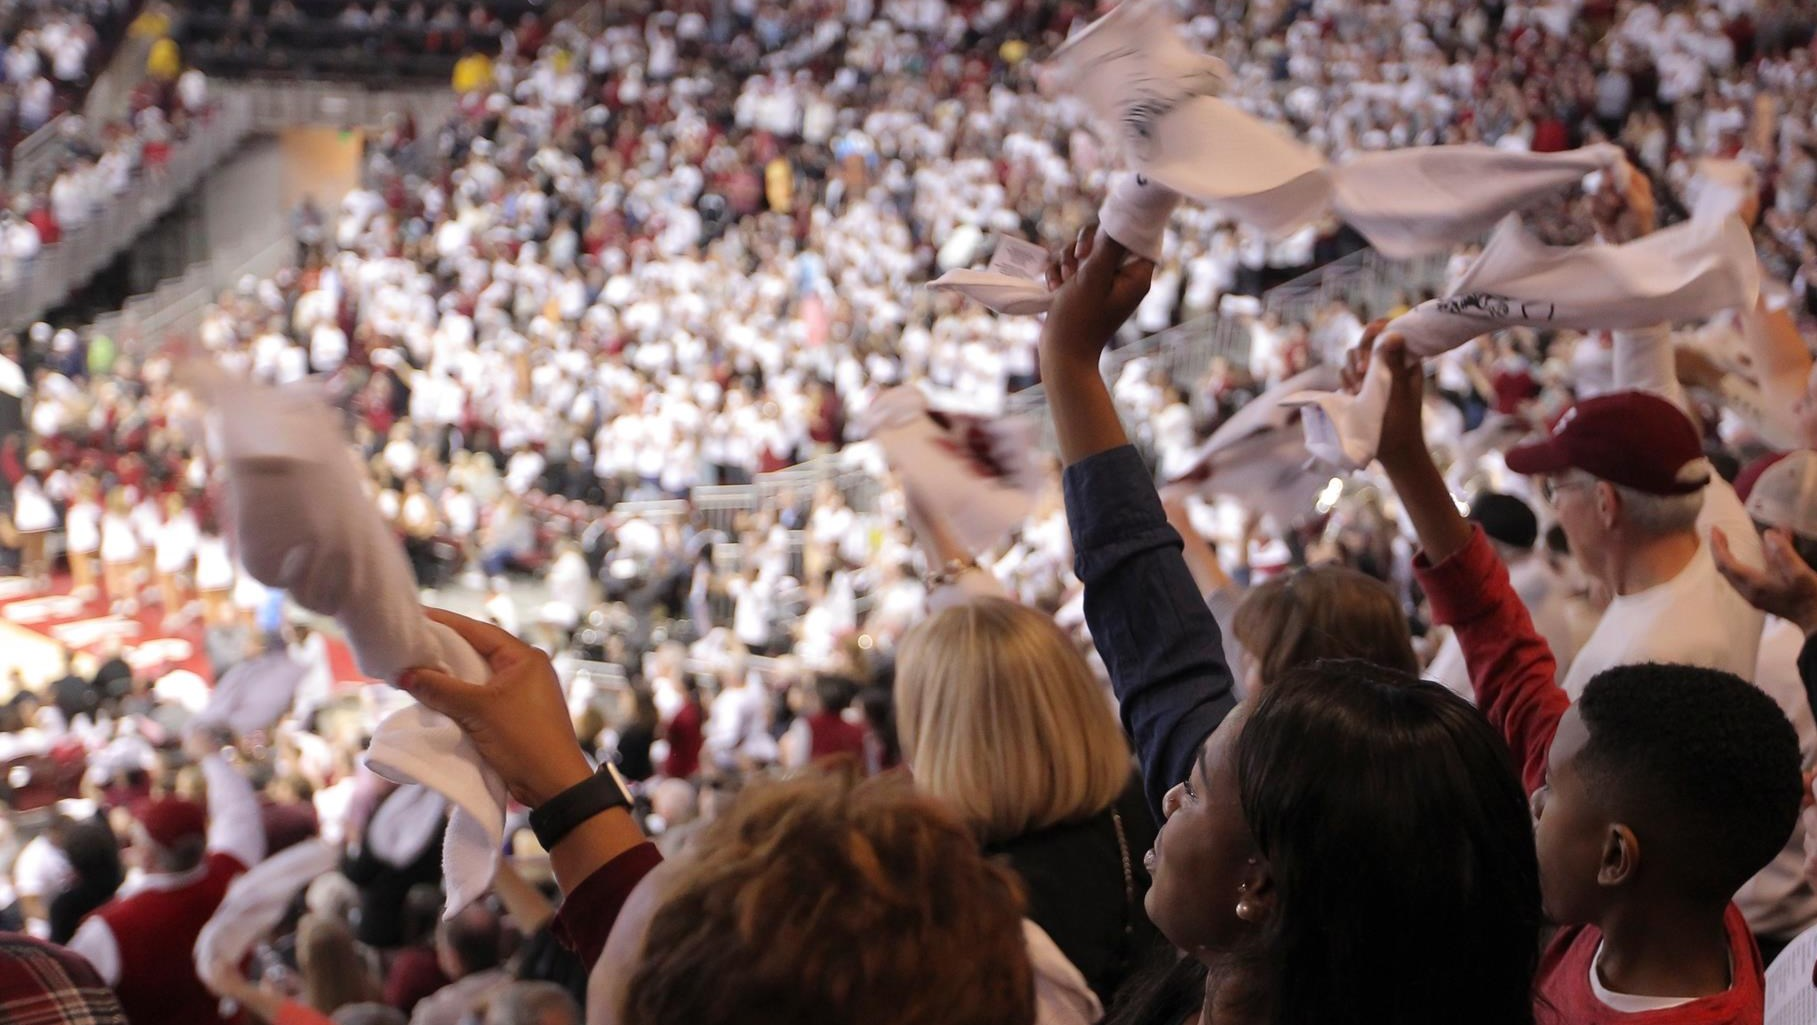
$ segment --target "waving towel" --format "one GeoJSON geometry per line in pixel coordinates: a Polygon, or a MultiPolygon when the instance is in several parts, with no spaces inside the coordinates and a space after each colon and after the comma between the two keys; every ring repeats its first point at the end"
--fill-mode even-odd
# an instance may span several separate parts
{"type": "MultiPolygon", "coordinates": [[[[233,381],[211,366],[196,372],[211,408],[210,438],[226,469],[228,502],[239,554],[249,574],[267,586],[285,589],[303,608],[335,618],[343,627],[363,673],[388,682],[413,666],[438,666],[462,679],[483,680],[490,674],[485,662],[460,636],[424,617],[411,571],[400,547],[365,494],[336,415],[308,388],[277,389],[233,381]]],[[[376,773],[402,784],[420,784],[441,793],[455,808],[444,845],[444,868],[450,914],[488,890],[502,839],[507,794],[504,785],[451,720],[414,703],[383,719],[374,735],[365,760],[376,773]]]]}
{"type": "Polygon", "coordinates": [[[1331,474],[1312,465],[1299,424],[1300,411],[1285,400],[1306,390],[1336,388],[1340,380],[1337,368],[1320,365],[1296,375],[1248,402],[1216,430],[1196,452],[1195,467],[1210,463],[1211,472],[1200,489],[1202,494],[1238,498],[1285,526],[1310,515],[1316,499],[1330,481],[1331,474]]]}
{"type": "MultiPolygon", "coordinates": [[[[1695,218],[1620,246],[1593,244],[1567,248],[1547,246],[1532,237],[1513,216],[1503,222],[1480,257],[1443,298],[1426,302],[1391,322],[1384,331],[1404,335],[1411,353],[1425,357],[1447,351],[1481,335],[1514,326],[1624,330],[1705,317],[1726,309],[1752,307],[1759,291],[1758,268],[1750,235],[1738,217],[1695,218]]],[[[1308,392],[1294,397],[1304,405],[1307,442],[1315,454],[1339,467],[1358,468],[1373,460],[1388,399],[1388,381],[1375,363],[1370,364],[1358,396],[1308,392]]]]}
{"type": "Polygon", "coordinates": [[[1334,168],[1316,151],[1287,135],[1281,126],[1264,122],[1218,98],[1226,74],[1218,61],[1189,51],[1168,8],[1152,0],[1129,0],[1054,53],[1046,80],[1084,102],[1102,132],[1118,146],[1127,165],[1154,181],[1270,235],[1284,235],[1335,211],[1385,254],[1399,259],[1443,250],[1480,236],[1506,214],[1580,182],[1586,174],[1626,167],[1620,147],[1604,145],[1555,154],[1512,153],[1481,145],[1412,148],[1360,156],[1334,168]]]}
{"type": "Polygon", "coordinates": [[[291,657],[287,651],[279,649],[235,664],[222,675],[210,693],[207,703],[197,718],[198,724],[222,724],[241,736],[273,727],[293,706],[299,685],[308,668],[291,657]]]}
{"type": "Polygon", "coordinates": [[[893,471],[901,477],[908,493],[929,496],[947,506],[945,514],[958,540],[972,553],[991,549],[1029,517],[1044,481],[1034,457],[1034,428],[1026,419],[1013,417],[995,420],[931,410],[924,395],[916,387],[904,386],[881,393],[865,414],[865,435],[879,445],[893,471]]]}
{"type": "Polygon", "coordinates": [[[1509,152],[1488,146],[1469,144],[1412,148],[1362,155],[1341,164],[1334,173],[1336,212],[1383,254],[1399,260],[1447,250],[1485,234],[1509,213],[1525,209],[1546,196],[1571,189],[1593,172],[1628,173],[1623,150],[1609,143],[1558,153],[1509,152]]]}
{"type": "MultiPolygon", "coordinates": [[[[1007,243],[1018,249],[1016,261],[1001,261],[994,257],[987,271],[958,269],[949,271],[927,286],[932,290],[958,292],[996,312],[1009,315],[1032,315],[1046,312],[1052,301],[1044,279],[1045,259],[1035,268],[1022,249],[1037,249],[1034,245],[1014,238],[999,242],[999,256],[1007,243]]],[[[1158,262],[1163,254],[1163,242],[1169,219],[1181,200],[1178,193],[1133,173],[1118,174],[1100,211],[1100,225],[1106,234],[1138,256],[1158,262]]]]}
{"type": "Polygon", "coordinates": [[[238,965],[260,939],[266,936],[278,925],[298,893],[317,877],[332,871],[339,865],[340,852],[320,839],[311,839],[292,846],[260,862],[231,882],[219,906],[198,935],[193,955],[199,978],[217,993],[222,988],[221,967],[238,965]]]}

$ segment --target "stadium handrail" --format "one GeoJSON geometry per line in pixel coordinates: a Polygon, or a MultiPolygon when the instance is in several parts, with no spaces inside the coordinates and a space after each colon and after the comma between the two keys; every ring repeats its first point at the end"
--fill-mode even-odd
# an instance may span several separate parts
{"type": "Polygon", "coordinates": [[[59,304],[134,241],[240,144],[251,129],[250,108],[227,96],[210,116],[199,119],[193,132],[173,146],[169,162],[159,171],[138,174],[123,193],[113,198],[89,220],[65,232],[62,238],[19,267],[14,281],[0,281],[0,328],[17,331],[59,304]]]}

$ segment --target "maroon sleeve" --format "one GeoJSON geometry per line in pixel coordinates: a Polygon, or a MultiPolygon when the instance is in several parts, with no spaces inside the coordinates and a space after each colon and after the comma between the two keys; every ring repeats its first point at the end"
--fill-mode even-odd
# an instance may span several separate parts
{"type": "Polygon", "coordinates": [[[0,474],[3,474],[8,485],[17,486],[24,476],[25,470],[19,456],[19,444],[14,438],[9,438],[4,445],[0,445],[0,474]]]}
{"type": "Polygon", "coordinates": [[[1556,661],[1509,580],[1508,573],[1480,527],[1474,527],[1470,544],[1436,567],[1427,563],[1423,554],[1415,560],[1415,573],[1430,602],[1434,621],[1452,627],[1457,634],[1480,709],[1506,739],[1518,763],[1523,783],[1530,794],[1545,784],[1549,749],[1559,721],[1571,702],[1556,684],[1556,661]]]}
{"type": "Polygon", "coordinates": [[[661,863],[662,858],[653,843],[645,842],[623,853],[594,872],[563,900],[553,925],[554,933],[563,945],[577,954],[590,969],[598,959],[619,913],[636,885],[661,863]]]}

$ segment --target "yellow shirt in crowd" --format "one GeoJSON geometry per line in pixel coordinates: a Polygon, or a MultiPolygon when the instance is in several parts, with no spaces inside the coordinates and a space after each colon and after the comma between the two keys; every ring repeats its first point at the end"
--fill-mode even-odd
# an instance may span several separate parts
{"type": "Polygon", "coordinates": [[[462,57],[456,64],[453,71],[452,84],[455,91],[459,94],[465,94],[476,91],[490,85],[493,79],[493,68],[491,59],[484,54],[475,52],[462,57]]]}

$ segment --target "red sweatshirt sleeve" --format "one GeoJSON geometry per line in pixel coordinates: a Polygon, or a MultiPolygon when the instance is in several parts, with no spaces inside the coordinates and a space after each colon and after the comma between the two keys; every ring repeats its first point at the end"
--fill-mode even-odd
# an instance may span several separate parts
{"type": "Polygon", "coordinates": [[[1471,543],[1443,563],[1430,566],[1423,553],[1415,560],[1415,573],[1430,602],[1435,622],[1451,626],[1457,634],[1480,709],[1505,738],[1519,763],[1522,781],[1530,794],[1545,783],[1549,749],[1558,724],[1571,702],[1556,684],[1556,662],[1511,583],[1505,564],[1500,561],[1480,527],[1475,527],[1471,543]]]}
{"type": "Polygon", "coordinates": [[[25,468],[20,459],[19,444],[16,440],[10,439],[0,449],[0,471],[9,486],[17,486],[24,476],[25,468]]]}
{"type": "Polygon", "coordinates": [[[597,962],[618,915],[637,884],[663,860],[653,843],[645,842],[623,853],[594,872],[563,900],[553,926],[555,935],[562,944],[580,956],[589,969],[597,962]]]}
{"type": "Polygon", "coordinates": [[[333,1020],[307,1005],[296,1000],[286,1000],[281,1006],[274,1025],[333,1025],[333,1020]]]}

